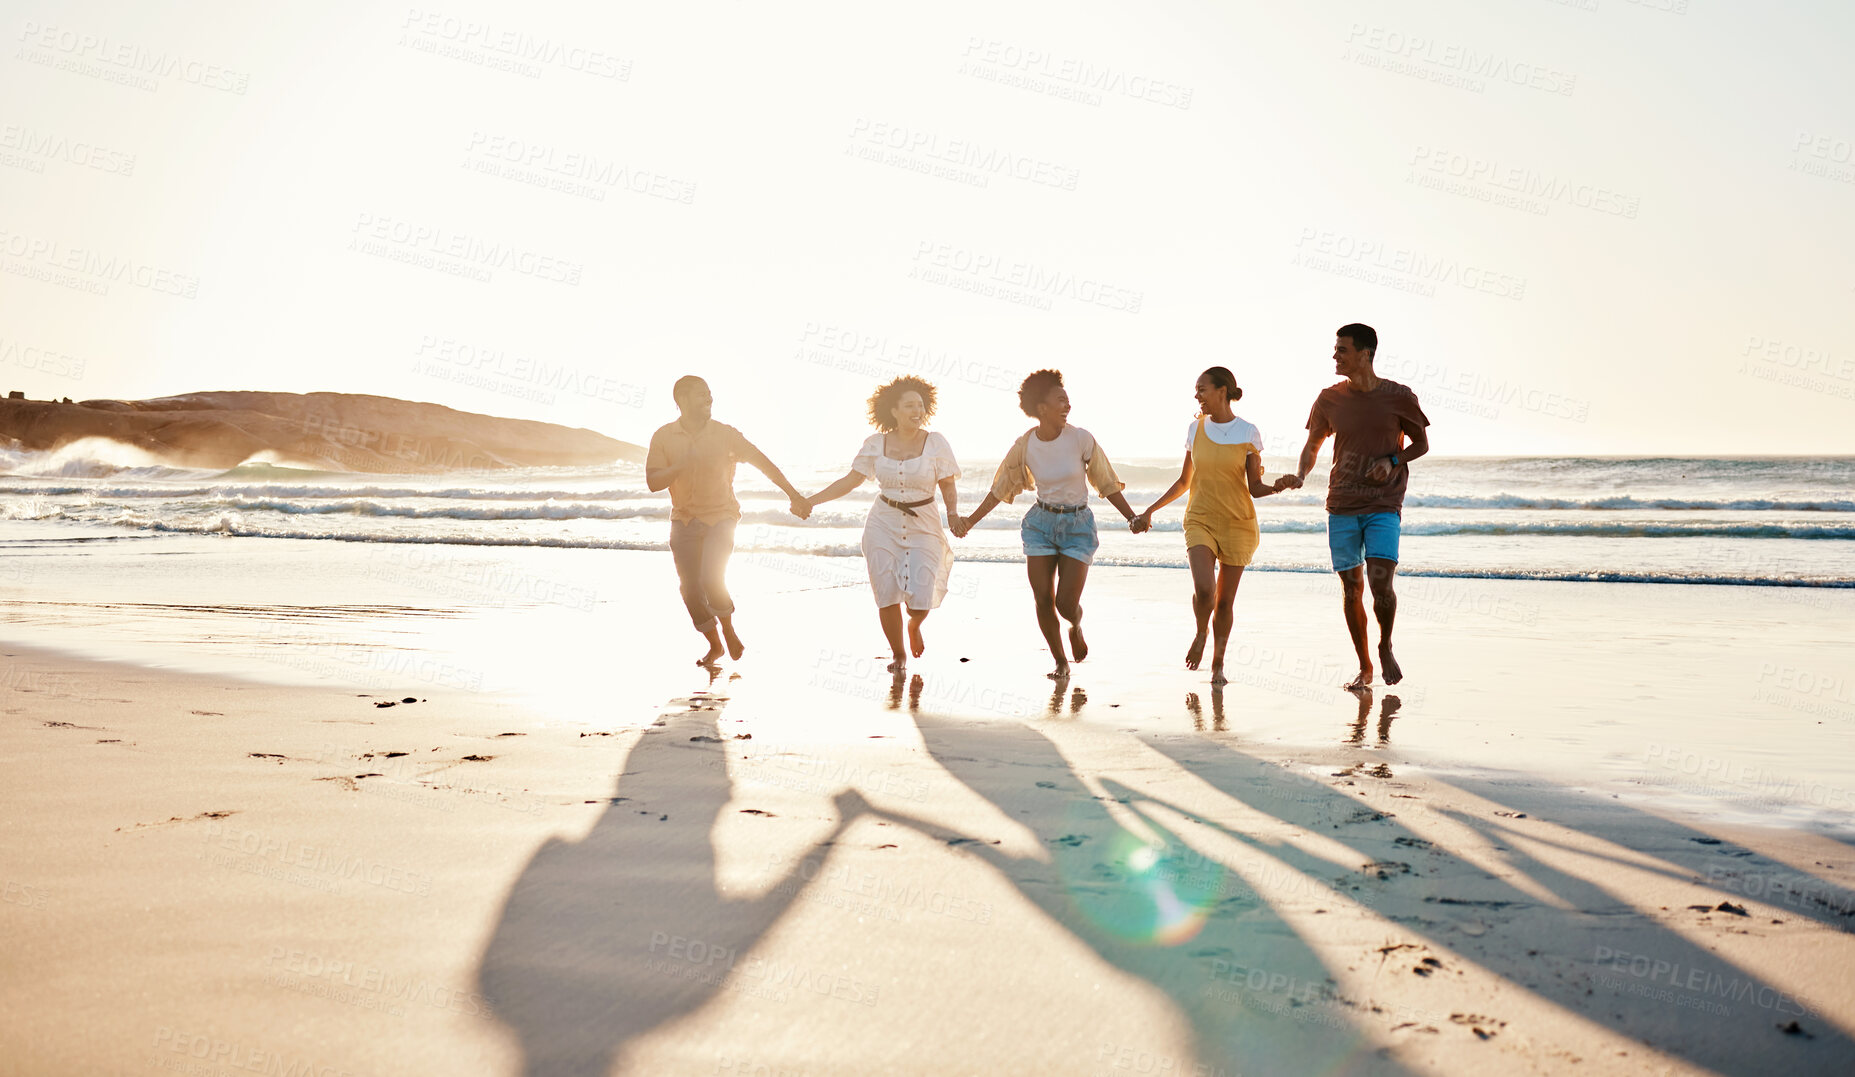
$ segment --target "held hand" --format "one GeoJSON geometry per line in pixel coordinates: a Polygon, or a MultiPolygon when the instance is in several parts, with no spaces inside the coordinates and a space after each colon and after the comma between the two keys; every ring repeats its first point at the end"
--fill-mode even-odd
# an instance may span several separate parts
{"type": "Polygon", "coordinates": [[[1149,530],[1151,526],[1151,519],[1150,512],[1138,514],[1129,521],[1130,531],[1135,534],[1143,533],[1149,530]]]}
{"type": "Polygon", "coordinates": [[[802,520],[808,519],[811,512],[811,504],[805,497],[798,495],[793,495],[790,502],[790,511],[797,517],[802,520]]]}
{"type": "Polygon", "coordinates": [[[1303,485],[1303,480],[1298,476],[1291,473],[1287,473],[1277,477],[1272,487],[1277,493],[1287,489],[1300,489],[1303,485]]]}
{"type": "Polygon", "coordinates": [[[949,529],[955,538],[963,538],[971,528],[965,518],[957,515],[949,517],[949,529]]]}

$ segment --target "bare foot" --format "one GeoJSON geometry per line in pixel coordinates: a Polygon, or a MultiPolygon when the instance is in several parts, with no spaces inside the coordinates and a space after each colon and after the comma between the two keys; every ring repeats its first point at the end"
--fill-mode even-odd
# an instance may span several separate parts
{"type": "Polygon", "coordinates": [[[1087,645],[1079,625],[1072,625],[1069,630],[1069,637],[1074,661],[1079,662],[1086,658],[1088,651],[1087,645]]]}
{"type": "Polygon", "coordinates": [[[1219,686],[1227,684],[1228,680],[1224,673],[1221,665],[1214,665],[1212,669],[1212,675],[1210,683],[1213,685],[1219,686]]]}
{"type": "Polygon", "coordinates": [[[1374,670],[1370,665],[1365,665],[1354,679],[1342,687],[1348,691],[1357,691],[1367,689],[1373,684],[1374,670]]]}
{"type": "Polygon", "coordinates": [[[1384,674],[1384,680],[1387,685],[1396,685],[1402,680],[1402,670],[1394,658],[1389,641],[1382,641],[1377,648],[1384,674]]]}
{"type": "Polygon", "coordinates": [[[1045,675],[1051,679],[1060,681],[1068,678],[1070,674],[1069,668],[1067,662],[1059,662],[1053,671],[1045,675]]]}
{"type": "Polygon", "coordinates": [[[898,653],[886,667],[886,670],[893,673],[900,674],[906,670],[907,657],[898,653]]]}
{"type": "Polygon", "coordinates": [[[917,658],[922,657],[925,651],[925,643],[922,632],[920,621],[911,619],[908,626],[908,634],[912,655],[917,658]]]}
{"type": "Polygon", "coordinates": [[[1200,631],[1194,638],[1188,650],[1185,661],[1185,665],[1188,670],[1197,670],[1202,658],[1207,639],[1206,632],[1200,631]]]}
{"type": "Polygon", "coordinates": [[[703,633],[711,646],[704,656],[696,660],[697,666],[713,666],[725,652],[720,636],[711,627],[703,633]]]}
{"type": "Polygon", "coordinates": [[[723,626],[723,633],[726,641],[728,654],[731,659],[738,661],[744,652],[744,645],[734,631],[731,625],[723,626]]]}

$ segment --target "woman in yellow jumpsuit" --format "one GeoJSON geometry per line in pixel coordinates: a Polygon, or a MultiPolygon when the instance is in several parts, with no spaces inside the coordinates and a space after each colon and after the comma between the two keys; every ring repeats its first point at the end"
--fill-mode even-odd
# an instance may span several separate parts
{"type": "Polygon", "coordinates": [[[1243,395],[1229,369],[1220,366],[1208,369],[1196,380],[1195,393],[1202,414],[1188,428],[1185,454],[1180,477],[1146,510],[1130,522],[1133,532],[1149,530],[1152,514],[1190,490],[1184,529],[1194,588],[1193,605],[1197,631],[1186,655],[1186,668],[1197,670],[1201,661],[1209,627],[1214,637],[1212,684],[1226,684],[1223,666],[1234,614],[1234,600],[1244,567],[1250,563],[1260,541],[1253,499],[1285,489],[1285,476],[1272,486],[1262,483],[1261,434],[1253,425],[1235,415],[1231,405],[1243,395]]]}

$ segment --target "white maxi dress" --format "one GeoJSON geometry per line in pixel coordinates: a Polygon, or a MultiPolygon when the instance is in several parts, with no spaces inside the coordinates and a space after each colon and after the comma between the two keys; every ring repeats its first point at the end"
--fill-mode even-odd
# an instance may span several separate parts
{"type": "Polygon", "coordinates": [[[959,477],[960,471],[949,444],[939,432],[930,432],[920,455],[907,460],[895,460],[884,455],[884,434],[873,435],[865,442],[852,464],[853,471],[878,482],[880,496],[873,501],[867,517],[861,546],[878,608],[904,603],[911,610],[937,609],[947,592],[953,557],[950,543],[942,524],[942,506],[937,496],[937,484],[943,479],[959,477]],[[881,496],[906,504],[934,498],[933,502],[912,509],[913,515],[883,501],[881,496]]]}

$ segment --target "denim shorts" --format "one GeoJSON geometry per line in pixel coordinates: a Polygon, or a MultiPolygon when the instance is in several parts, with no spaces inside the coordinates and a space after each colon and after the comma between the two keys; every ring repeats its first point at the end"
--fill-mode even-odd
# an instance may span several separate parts
{"type": "Polygon", "coordinates": [[[1369,557],[1397,562],[1399,554],[1400,515],[1393,511],[1353,515],[1328,515],[1328,536],[1332,565],[1335,571],[1342,572],[1358,567],[1369,557]]]}
{"type": "Polygon", "coordinates": [[[1021,535],[1026,556],[1065,556],[1089,565],[1100,543],[1092,510],[1085,505],[1075,512],[1065,513],[1051,512],[1039,506],[1034,506],[1025,515],[1021,524],[1021,535]]]}

